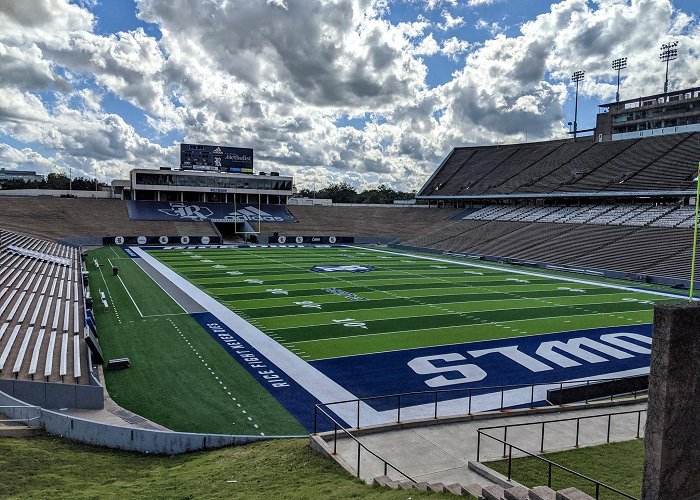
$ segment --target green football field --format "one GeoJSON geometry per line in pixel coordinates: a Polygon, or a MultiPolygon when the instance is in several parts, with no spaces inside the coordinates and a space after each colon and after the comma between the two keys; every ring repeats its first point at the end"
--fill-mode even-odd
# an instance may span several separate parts
{"type": "MultiPolygon", "coordinates": [[[[443,349],[475,343],[513,341],[545,334],[611,327],[645,326],[651,322],[653,305],[679,299],[624,287],[628,282],[599,282],[578,276],[536,271],[525,275],[520,268],[435,256],[428,259],[407,253],[352,247],[258,248],[179,248],[147,250],[150,255],[319,371],[353,394],[362,395],[430,389],[421,380],[415,381],[401,375],[405,360],[394,370],[392,355],[443,349]],[[367,358],[387,356],[367,365],[384,374],[376,379],[359,373],[367,358]],[[351,359],[358,365],[337,371],[334,362],[351,359]],[[391,386],[384,385],[391,377],[406,378],[391,386]]],[[[116,246],[92,251],[87,261],[93,297],[104,290],[111,306],[107,309],[96,303],[95,313],[105,358],[130,357],[131,369],[104,374],[110,395],[124,407],[175,430],[245,434],[304,434],[298,411],[282,403],[210,335],[138,266],[137,262],[116,246]],[[111,276],[111,266],[119,266],[119,277],[111,276]]],[[[516,372],[497,383],[521,383],[516,372]]],[[[306,419],[314,406],[305,402],[301,411],[306,419]]],[[[570,372],[561,372],[562,381],[570,372]]]]}
{"type": "Polygon", "coordinates": [[[648,294],[644,291],[607,288],[599,285],[564,281],[557,277],[517,274],[510,268],[492,269],[424,259],[406,254],[378,252],[369,249],[309,248],[282,248],[151,250],[151,254],[264,332],[306,360],[313,360],[360,354],[592,328],[651,323],[653,304],[676,299],[648,294]],[[314,266],[371,266],[368,272],[314,272],[314,266]]]}

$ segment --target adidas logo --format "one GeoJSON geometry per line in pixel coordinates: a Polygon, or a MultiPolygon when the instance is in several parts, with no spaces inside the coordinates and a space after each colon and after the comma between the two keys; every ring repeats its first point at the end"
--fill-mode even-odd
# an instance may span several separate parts
{"type": "Polygon", "coordinates": [[[220,147],[216,147],[213,151],[213,154],[223,154],[223,152],[220,147]]]}

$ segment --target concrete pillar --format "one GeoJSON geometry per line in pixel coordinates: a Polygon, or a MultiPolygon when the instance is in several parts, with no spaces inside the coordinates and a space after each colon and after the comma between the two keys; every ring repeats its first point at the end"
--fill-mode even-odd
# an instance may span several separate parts
{"type": "Polygon", "coordinates": [[[654,312],[653,344],[651,358],[648,412],[645,436],[643,500],[700,498],[700,414],[700,304],[684,304],[656,306],[654,312]]]}

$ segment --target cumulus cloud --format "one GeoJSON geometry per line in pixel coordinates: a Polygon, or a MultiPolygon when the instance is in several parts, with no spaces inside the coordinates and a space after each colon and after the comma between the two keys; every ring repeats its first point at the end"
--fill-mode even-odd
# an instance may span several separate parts
{"type": "MultiPolygon", "coordinates": [[[[106,179],[124,176],[131,167],[176,165],[177,145],[158,145],[160,135],[179,136],[185,141],[221,143],[255,148],[257,167],[295,175],[298,187],[344,180],[362,189],[383,182],[400,189],[417,189],[453,146],[499,142],[563,137],[564,104],[571,94],[569,75],[576,70],[586,71],[582,94],[604,100],[615,94],[610,59],[628,56],[629,70],[624,75],[622,98],[660,91],[664,74],[657,56],[658,44],[673,39],[679,40],[679,61],[672,66],[672,88],[696,85],[700,66],[700,32],[696,18],[674,8],[670,0],[560,0],[546,12],[522,24],[517,33],[507,35],[497,20],[468,20],[492,35],[480,44],[456,34],[469,30],[455,0],[424,0],[425,15],[392,24],[387,13],[394,6],[383,0],[293,0],[192,2],[190,8],[168,0],[137,0],[137,14],[143,21],[156,24],[162,36],[157,38],[140,29],[110,34],[97,34],[90,2],[70,3],[66,0],[0,1],[0,126],[0,133],[33,147],[18,148],[2,145],[0,161],[8,165],[38,165],[36,169],[65,168],[106,179]],[[143,115],[148,127],[137,127],[125,117],[108,110],[107,98],[126,101],[143,115]],[[446,83],[429,87],[429,61],[452,62],[446,83]],[[340,125],[340,116],[361,119],[361,126],[340,125]]],[[[469,0],[468,8],[488,4],[490,0],[469,0]]]]}

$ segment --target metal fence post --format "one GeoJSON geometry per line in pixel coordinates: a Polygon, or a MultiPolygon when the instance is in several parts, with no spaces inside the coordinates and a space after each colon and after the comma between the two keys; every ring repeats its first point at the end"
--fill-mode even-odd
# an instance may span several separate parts
{"type": "Polygon", "coordinates": [[[541,443],[540,452],[542,453],[544,450],[545,429],[545,422],[542,422],[541,437],[541,443]]]}
{"type": "Polygon", "coordinates": [[[502,388],[501,391],[500,412],[501,411],[503,411],[504,403],[504,388],[502,388]]]}
{"type": "Polygon", "coordinates": [[[610,441],[611,420],[612,415],[613,414],[608,414],[608,418],[607,433],[607,443],[611,442],[610,441]]]}
{"type": "Polygon", "coordinates": [[[360,475],[360,464],[361,446],[359,440],[357,443],[357,476],[359,479],[360,475]]]}
{"type": "Polygon", "coordinates": [[[503,456],[505,459],[506,455],[507,437],[507,435],[508,425],[504,426],[504,430],[503,447],[503,456]]]}
{"type": "Polygon", "coordinates": [[[533,383],[531,386],[531,408],[534,408],[534,390],[535,386],[533,383]]]}
{"type": "Polygon", "coordinates": [[[641,414],[642,410],[639,410],[638,412],[637,427],[637,431],[636,436],[639,440],[640,436],[640,430],[641,418],[641,414]]]}
{"type": "Polygon", "coordinates": [[[337,453],[337,435],[338,427],[337,423],[334,422],[334,446],[333,455],[336,455],[337,453]]]}
{"type": "Polygon", "coordinates": [[[552,484],[552,463],[550,462],[548,462],[548,487],[551,488],[552,484]]]}
{"type": "Polygon", "coordinates": [[[576,440],[575,447],[578,448],[579,446],[579,436],[580,422],[580,418],[578,418],[576,422],[576,440]]]}
{"type": "Polygon", "coordinates": [[[360,399],[358,399],[357,402],[357,421],[356,428],[359,429],[360,427],[360,399]]]}
{"type": "Polygon", "coordinates": [[[508,457],[508,479],[510,482],[512,475],[512,445],[510,445],[508,457]]]}
{"type": "Polygon", "coordinates": [[[477,462],[481,461],[480,460],[480,447],[481,435],[481,431],[477,430],[477,462]]]}

